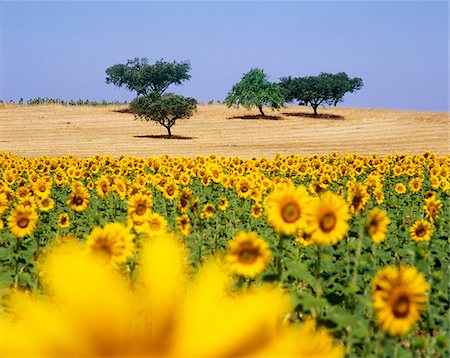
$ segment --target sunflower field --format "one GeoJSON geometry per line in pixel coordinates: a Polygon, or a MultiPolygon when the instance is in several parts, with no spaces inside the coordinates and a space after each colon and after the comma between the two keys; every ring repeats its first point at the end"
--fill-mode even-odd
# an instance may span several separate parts
{"type": "Polygon", "coordinates": [[[160,356],[195,357],[281,356],[322,357],[360,356],[371,357],[447,357],[449,353],[449,277],[450,157],[427,152],[421,155],[366,156],[336,153],[306,157],[295,155],[248,159],[205,156],[195,158],[162,156],[149,158],[96,156],[82,160],[71,156],[30,158],[0,153],[0,352],[0,356],[160,356]]]}

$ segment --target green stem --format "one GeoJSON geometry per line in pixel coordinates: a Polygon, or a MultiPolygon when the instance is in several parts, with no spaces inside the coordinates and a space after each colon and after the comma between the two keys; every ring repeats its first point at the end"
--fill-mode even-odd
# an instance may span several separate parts
{"type": "Polygon", "coordinates": [[[399,344],[400,343],[396,342],[393,354],[393,358],[397,358],[398,356],[399,344]]]}
{"type": "Polygon", "coordinates": [[[362,246],[364,238],[364,226],[362,222],[360,224],[358,239],[358,244],[355,255],[355,259],[354,268],[352,276],[351,287],[353,289],[357,288],[356,287],[358,276],[358,271],[360,258],[362,250],[362,246]]]}
{"type": "Polygon", "coordinates": [[[276,271],[278,279],[279,280],[281,281],[282,273],[282,265],[281,261],[282,257],[282,249],[283,235],[281,234],[282,235],[278,235],[278,240],[276,249],[277,251],[275,255],[275,259],[276,271]]]}
{"type": "Polygon", "coordinates": [[[14,288],[18,288],[19,274],[19,260],[20,244],[20,240],[22,240],[18,237],[16,237],[15,256],[15,265],[14,284],[14,288]]]}
{"type": "Polygon", "coordinates": [[[322,295],[321,275],[321,257],[322,249],[320,244],[316,244],[316,253],[317,259],[315,272],[316,284],[316,297],[320,298],[322,295]]]}

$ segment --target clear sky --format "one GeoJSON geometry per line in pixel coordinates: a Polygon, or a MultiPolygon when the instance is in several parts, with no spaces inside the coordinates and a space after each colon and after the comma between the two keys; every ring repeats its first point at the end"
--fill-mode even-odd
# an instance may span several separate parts
{"type": "Polygon", "coordinates": [[[274,83],[282,76],[296,76],[317,75],[321,72],[345,72],[352,77],[362,77],[365,88],[353,94],[347,94],[341,106],[356,107],[448,111],[448,29],[449,7],[447,1],[239,1],[158,2],[154,1],[110,1],[84,2],[4,1],[0,4],[0,100],[14,100],[41,97],[68,99],[117,100],[131,100],[135,93],[105,83],[105,68],[135,57],[147,57],[151,63],[159,59],[170,61],[190,60],[192,79],[181,86],[171,86],[168,91],[194,97],[200,101],[223,100],[234,83],[238,82],[244,73],[255,67],[263,68],[274,83]]]}

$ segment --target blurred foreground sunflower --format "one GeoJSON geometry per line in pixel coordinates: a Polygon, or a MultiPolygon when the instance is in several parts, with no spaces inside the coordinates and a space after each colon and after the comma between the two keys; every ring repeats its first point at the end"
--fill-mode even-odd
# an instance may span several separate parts
{"type": "Polygon", "coordinates": [[[222,357],[253,356],[340,357],[345,353],[342,347],[334,345],[333,339],[324,329],[316,327],[313,321],[300,326],[286,324],[284,318],[293,306],[290,299],[280,288],[272,286],[261,286],[233,292],[229,273],[224,264],[214,259],[206,262],[193,277],[189,272],[186,249],[170,234],[153,237],[144,245],[133,283],[73,245],[69,250],[57,249],[43,261],[41,272],[47,294],[36,295],[19,293],[11,294],[7,312],[0,315],[0,330],[2,334],[0,356],[81,357],[222,357]]]}

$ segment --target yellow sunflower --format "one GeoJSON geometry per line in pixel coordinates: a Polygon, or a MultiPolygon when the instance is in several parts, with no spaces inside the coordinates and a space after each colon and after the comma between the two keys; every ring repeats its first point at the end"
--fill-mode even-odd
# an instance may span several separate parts
{"type": "Polygon", "coordinates": [[[90,197],[88,190],[81,185],[77,185],[72,187],[72,192],[68,199],[67,204],[71,209],[75,211],[80,212],[86,209],[88,205],[90,197]]]}
{"type": "Polygon", "coordinates": [[[347,204],[343,198],[331,192],[325,192],[319,198],[315,198],[311,205],[311,214],[308,223],[308,229],[311,233],[312,238],[315,242],[323,244],[335,244],[345,236],[349,228],[348,221],[350,217],[347,204]]]}
{"type": "Polygon", "coordinates": [[[417,220],[412,226],[409,231],[410,234],[412,239],[413,240],[417,242],[422,241],[429,241],[431,237],[432,233],[432,224],[429,222],[425,220],[417,220]]]}
{"type": "Polygon", "coordinates": [[[406,186],[402,183],[397,183],[395,186],[395,190],[398,194],[402,194],[406,193],[406,186]]]}
{"type": "Polygon", "coordinates": [[[55,203],[53,199],[49,197],[44,197],[42,198],[38,198],[37,203],[38,208],[42,211],[46,212],[51,210],[54,207],[55,203]]]}
{"type": "Polygon", "coordinates": [[[430,219],[432,221],[437,217],[439,216],[439,210],[442,206],[442,204],[440,200],[435,197],[431,197],[427,199],[425,199],[425,203],[424,207],[426,215],[426,217],[430,219]]]}
{"type": "Polygon", "coordinates": [[[422,185],[423,179],[419,178],[413,178],[409,183],[409,187],[412,192],[416,192],[420,191],[422,185]]]}
{"type": "Polygon", "coordinates": [[[38,216],[35,211],[33,207],[26,207],[22,205],[17,205],[11,212],[7,220],[8,222],[8,227],[12,234],[17,237],[22,238],[30,234],[34,231],[36,224],[38,220],[38,216]]]}
{"type": "Polygon", "coordinates": [[[128,216],[134,221],[143,220],[151,213],[153,204],[152,197],[149,195],[141,193],[136,193],[129,198],[128,203],[128,216]]]}
{"type": "Polygon", "coordinates": [[[224,211],[228,208],[229,203],[227,199],[228,198],[222,197],[220,197],[219,200],[218,206],[219,210],[224,211]]]}
{"type": "Polygon", "coordinates": [[[350,209],[350,213],[356,215],[360,211],[364,210],[367,203],[370,198],[370,196],[367,191],[367,186],[358,182],[348,185],[348,201],[350,209]]]}
{"type": "Polygon", "coordinates": [[[284,185],[267,196],[264,202],[264,208],[267,218],[268,224],[272,226],[276,232],[288,235],[294,234],[300,229],[304,228],[307,223],[308,212],[310,207],[310,197],[305,187],[303,186],[296,187],[292,185],[284,185]]]}
{"type": "Polygon", "coordinates": [[[187,236],[189,234],[191,226],[189,216],[186,214],[180,215],[182,216],[177,217],[177,225],[178,229],[183,236],[187,236]]]}
{"type": "Polygon", "coordinates": [[[414,324],[420,319],[420,313],[425,307],[427,299],[426,292],[429,288],[422,273],[418,272],[416,268],[412,267],[400,266],[401,268],[387,267],[378,272],[372,282],[372,305],[375,311],[376,319],[382,330],[393,336],[402,335],[406,335],[414,324]]]}
{"type": "Polygon", "coordinates": [[[192,191],[190,188],[184,187],[181,191],[179,196],[178,199],[178,209],[180,213],[184,213],[188,209],[190,202],[192,198],[192,191]]]}
{"type": "Polygon", "coordinates": [[[179,192],[178,189],[178,185],[173,181],[168,181],[164,187],[163,194],[166,199],[170,201],[175,200],[178,196],[179,192]]]}
{"type": "Polygon", "coordinates": [[[100,176],[96,181],[96,189],[97,193],[101,198],[105,198],[111,189],[110,181],[108,177],[104,176],[100,176]]]}
{"type": "Polygon", "coordinates": [[[200,218],[205,219],[210,217],[214,215],[215,211],[215,207],[214,204],[210,204],[210,203],[205,205],[201,213],[200,214],[200,218]]]}
{"type": "Polygon", "coordinates": [[[69,226],[70,226],[70,219],[68,213],[61,213],[58,218],[58,226],[61,228],[65,228],[69,226]]]}
{"type": "Polygon", "coordinates": [[[367,231],[373,242],[377,244],[385,240],[388,227],[390,221],[385,211],[382,211],[375,207],[371,212],[367,219],[367,231]]]}
{"type": "Polygon", "coordinates": [[[303,246],[307,247],[313,244],[314,242],[312,239],[311,234],[306,230],[304,230],[300,229],[297,233],[297,238],[296,236],[295,241],[303,246]]]}
{"type": "Polygon", "coordinates": [[[51,190],[52,186],[52,181],[50,180],[52,179],[48,180],[44,177],[40,177],[36,182],[32,184],[33,191],[37,197],[38,196],[44,198],[50,195],[51,190]]]}
{"type": "Polygon", "coordinates": [[[226,256],[226,260],[232,271],[240,275],[245,276],[254,277],[265,270],[271,258],[271,252],[268,243],[265,241],[254,232],[238,232],[228,243],[228,253],[226,256]]]}
{"type": "Polygon", "coordinates": [[[9,202],[7,196],[5,192],[1,192],[1,189],[0,191],[0,215],[7,210],[8,206],[9,206],[9,202]]]}
{"type": "Polygon", "coordinates": [[[127,194],[128,189],[127,186],[127,181],[121,178],[115,178],[114,181],[112,188],[118,195],[121,200],[124,200],[127,194]]]}
{"type": "Polygon", "coordinates": [[[121,223],[109,223],[102,227],[95,227],[87,238],[86,245],[87,251],[94,256],[99,258],[106,263],[115,266],[126,262],[128,258],[132,257],[135,247],[133,241],[134,235],[130,233],[125,224],[121,223]]]}
{"type": "Polygon", "coordinates": [[[152,213],[146,218],[145,225],[148,234],[153,235],[157,234],[164,233],[166,232],[167,224],[167,222],[165,218],[161,215],[157,213],[152,213]]]}
{"type": "Polygon", "coordinates": [[[246,177],[240,177],[236,182],[236,191],[239,197],[243,198],[247,198],[252,194],[252,190],[254,186],[253,182],[248,178],[246,177]]]}
{"type": "Polygon", "coordinates": [[[263,210],[263,208],[261,204],[257,202],[252,205],[250,210],[251,212],[251,216],[256,219],[262,216],[263,210]]]}

